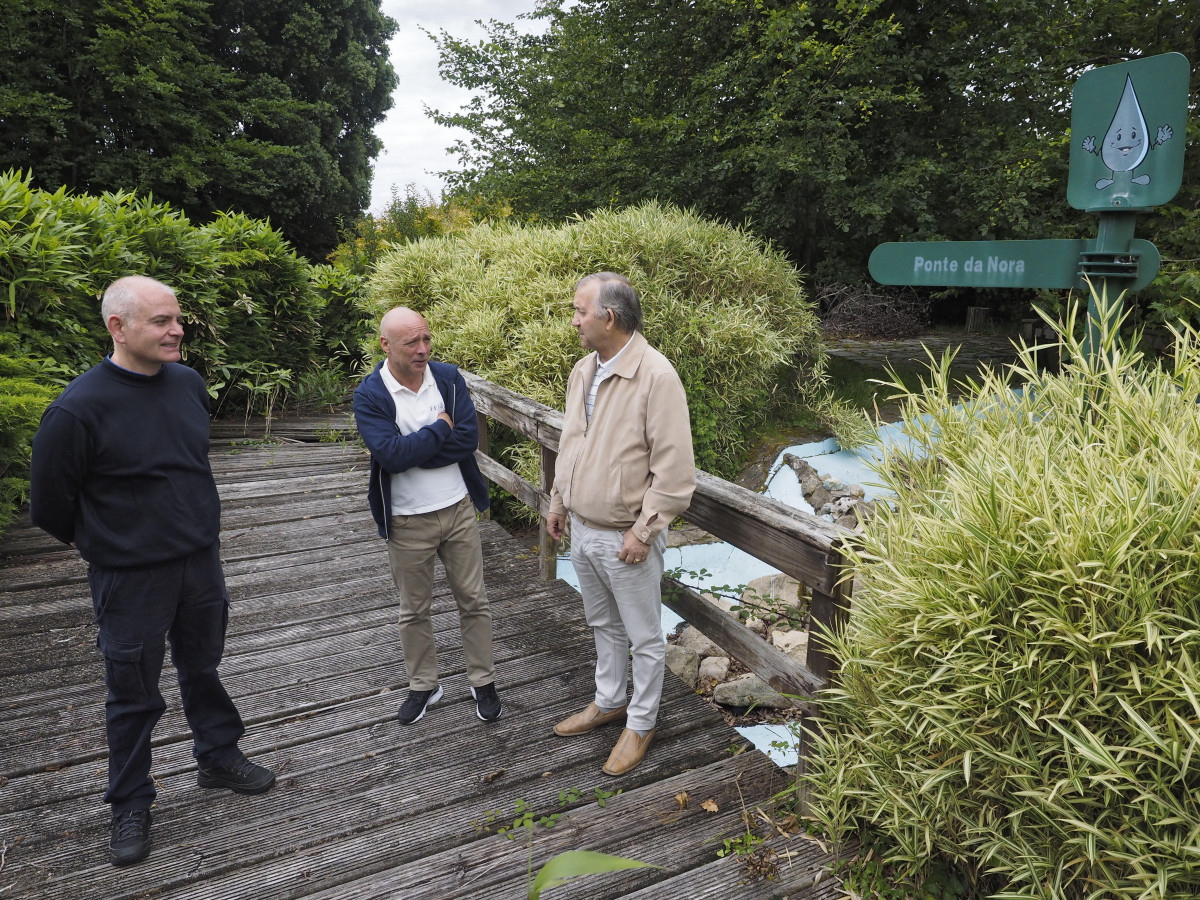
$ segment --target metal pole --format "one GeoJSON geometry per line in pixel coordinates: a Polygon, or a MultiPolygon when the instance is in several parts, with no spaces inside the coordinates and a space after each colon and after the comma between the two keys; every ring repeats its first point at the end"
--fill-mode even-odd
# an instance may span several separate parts
{"type": "MultiPolygon", "coordinates": [[[[1099,350],[1101,330],[1101,314],[1096,302],[1097,295],[1108,298],[1109,307],[1106,325],[1111,329],[1116,327],[1122,312],[1122,304],[1119,299],[1124,279],[1111,279],[1101,276],[1093,279],[1093,290],[1089,293],[1087,329],[1083,347],[1085,359],[1090,361],[1099,350]]],[[[1100,212],[1099,217],[1099,227],[1094,249],[1095,254],[1129,254],[1133,238],[1136,213],[1121,210],[1121,212],[1100,212]]]]}

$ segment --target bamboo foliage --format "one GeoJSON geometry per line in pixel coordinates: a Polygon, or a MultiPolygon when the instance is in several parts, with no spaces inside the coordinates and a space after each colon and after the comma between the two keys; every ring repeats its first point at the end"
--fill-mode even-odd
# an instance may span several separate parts
{"type": "MultiPolygon", "coordinates": [[[[794,269],[784,257],[747,232],[652,202],[618,211],[602,211],[559,227],[521,227],[509,224],[485,224],[458,235],[424,239],[399,247],[383,257],[371,281],[376,321],[387,309],[400,304],[419,310],[431,324],[436,355],[542,403],[561,409],[569,369],[584,352],[570,323],[574,285],[585,274],[605,270],[626,274],[641,294],[647,339],[673,362],[687,389],[699,466],[718,472],[728,471],[744,442],[762,420],[776,388],[790,380],[788,370],[796,355],[810,356],[814,369],[822,364],[818,322],[794,269]]],[[[371,339],[371,353],[379,359],[377,340],[371,339]]]]}
{"type": "Polygon", "coordinates": [[[1015,394],[1000,373],[984,373],[957,407],[951,401],[948,357],[936,363],[918,389],[895,383],[912,445],[884,452],[878,475],[896,495],[851,553],[856,574],[855,605],[834,649],[842,664],[840,683],[824,697],[825,728],[809,768],[816,816],[838,838],[869,821],[894,841],[890,862],[916,874],[940,856],[978,874],[982,892],[996,898],[1193,898],[1200,895],[1200,408],[1200,342],[1187,326],[1176,332],[1172,362],[1161,368],[1122,348],[1107,330],[1095,359],[1084,360],[1071,317],[1059,328],[1072,361],[1060,377],[1038,372],[1031,348],[1023,348],[1013,373],[1025,386],[1015,394]]]}

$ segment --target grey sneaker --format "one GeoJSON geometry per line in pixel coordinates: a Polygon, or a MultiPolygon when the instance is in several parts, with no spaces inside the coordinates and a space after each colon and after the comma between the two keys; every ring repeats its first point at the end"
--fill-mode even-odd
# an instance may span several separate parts
{"type": "Polygon", "coordinates": [[[440,685],[430,691],[422,691],[410,690],[397,715],[398,721],[403,725],[411,725],[423,717],[428,707],[443,698],[443,692],[440,685]]]}
{"type": "Polygon", "coordinates": [[[477,688],[471,685],[471,693],[477,704],[477,714],[480,720],[487,722],[494,721],[500,717],[502,711],[502,707],[494,682],[477,688]]]}
{"type": "Polygon", "coordinates": [[[113,816],[111,827],[110,846],[110,862],[115,866],[127,865],[140,861],[148,856],[151,846],[150,832],[151,814],[149,809],[132,809],[113,816]]]}

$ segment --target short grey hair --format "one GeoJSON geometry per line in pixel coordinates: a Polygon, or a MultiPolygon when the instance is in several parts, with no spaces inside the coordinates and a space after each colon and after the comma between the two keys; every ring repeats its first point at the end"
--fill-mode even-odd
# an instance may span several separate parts
{"type": "Polygon", "coordinates": [[[612,311],[616,325],[624,334],[643,330],[643,315],[638,294],[626,276],[610,272],[598,272],[584,277],[576,284],[575,292],[593,281],[601,282],[597,293],[596,312],[598,317],[603,317],[603,311],[607,310],[612,311]]]}
{"type": "Polygon", "coordinates": [[[102,322],[107,323],[110,316],[114,315],[123,320],[131,318],[143,290],[149,286],[155,286],[175,297],[174,289],[165,284],[147,276],[133,275],[119,278],[110,285],[103,294],[101,312],[102,322]]]}

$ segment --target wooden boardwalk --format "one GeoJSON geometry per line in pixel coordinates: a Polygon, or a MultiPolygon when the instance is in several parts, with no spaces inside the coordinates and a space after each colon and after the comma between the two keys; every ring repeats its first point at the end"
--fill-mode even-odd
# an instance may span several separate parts
{"type": "Polygon", "coordinates": [[[351,444],[296,444],[214,447],[213,463],[223,498],[223,557],[233,605],[222,675],[248,726],[242,749],[278,772],[278,786],[262,797],[199,789],[172,671],[162,677],[168,709],[155,732],[153,772],[158,788],[151,857],[131,868],[115,869],[107,862],[108,810],[101,800],[106,780],[102,677],[84,565],[74,553],[23,522],[15,524],[0,549],[0,900],[167,898],[271,900],[278,898],[524,898],[528,843],[494,834],[495,824],[512,821],[521,800],[538,815],[563,812],[555,827],[535,829],[533,869],[563,849],[590,849],[625,855],[663,867],[583,878],[545,892],[547,898],[834,898],[843,896],[824,847],[804,836],[786,836],[754,813],[786,784],[786,776],[668,671],[657,739],[646,762],[627,777],[610,779],[599,770],[619,731],[614,726],[577,739],[556,738],[551,726],[591,698],[593,647],[577,595],[565,582],[540,580],[536,559],[495,523],[483,523],[486,578],[493,607],[498,683],[506,711],[496,724],[478,721],[468,690],[454,607],[439,566],[434,611],[445,700],[407,729],[393,718],[407,686],[385,549],[365,508],[366,457],[351,444]],[[734,854],[716,857],[724,842],[745,834],[744,810],[774,853],[775,880],[754,878],[734,854]],[[622,792],[599,806],[595,790],[622,792]],[[560,794],[582,794],[560,805],[560,794]]]}

